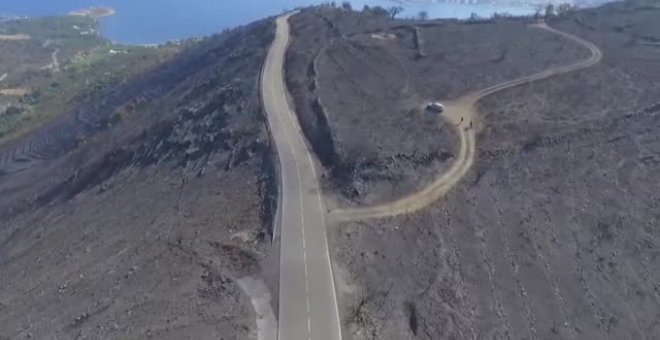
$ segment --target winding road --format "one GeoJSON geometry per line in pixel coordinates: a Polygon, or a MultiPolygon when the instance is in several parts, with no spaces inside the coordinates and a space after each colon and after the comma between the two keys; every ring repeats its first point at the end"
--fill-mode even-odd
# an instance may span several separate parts
{"type": "MultiPolygon", "coordinates": [[[[288,20],[293,13],[289,13],[278,18],[275,38],[270,48],[262,71],[261,86],[263,102],[266,112],[271,135],[275,143],[280,161],[281,189],[281,198],[278,212],[280,237],[280,270],[278,340],[340,340],[342,336],[333,274],[326,233],[326,218],[315,164],[296,117],[289,104],[284,77],[284,60],[289,41],[289,27],[288,20]]],[[[533,26],[554,33],[585,46],[592,52],[588,59],[569,65],[550,69],[474,92],[446,105],[445,119],[457,128],[460,140],[460,150],[452,167],[423,190],[393,202],[377,206],[334,210],[330,213],[332,218],[342,220],[354,220],[386,217],[414,212],[426,207],[443,196],[463,178],[475,162],[476,146],[476,132],[479,128],[475,106],[478,101],[487,96],[509,88],[589,67],[598,63],[603,58],[600,49],[590,42],[540,23],[533,26]]]]}
{"type": "Polygon", "coordinates": [[[602,58],[602,51],[594,44],[578,37],[552,28],[543,23],[533,25],[533,26],[562,36],[584,46],[590,50],[591,54],[589,58],[570,65],[553,68],[534,74],[489,87],[462,97],[455,101],[446,103],[446,109],[443,115],[450,124],[457,127],[460,141],[460,149],[452,167],[429,185],[420,191],[390,203],[368,207],[338,209],[331,212],[332,218],[337,221],[360,220],[389,217],[406,214],[418,211],[428,206],[442,197],[458,183],[468,172],[474,163],[476,152],[476,131],[480,128],[475,106],[478,101],[497,92],[550,77],[590,67],[600,62],[602,58]],[[473,126],[467,123],[472,122],[473,126]]]}
{"type": "Polygon", "coordinates": [[[51,54],[51,63],[42,67],[41,69],[44,70],[51,70],[54,72],[60,72],[60,66],[59,61],[57,56],[61,49],[57,48],[51,54]]]}
{"type": "Polygon", "coordinates": [[[278,213],[280,217],[279,225],[281,246],[280,255],[279,313],[278,336],[279,340],[341,340],[341,331],[333,275],[326,234],[326,225],[320,187],[311,151],[306,144],[296,118],[288,103],[286,88],[284,81],[284,60],[289,38],[289,30],[288,19],[293,13],[278,18],[275,39],[270,47],[262,72],[261,86],[263,103],[266,111],[270,132],[276,146],[280,162],[281,184],[281,199],[278,213]]]}

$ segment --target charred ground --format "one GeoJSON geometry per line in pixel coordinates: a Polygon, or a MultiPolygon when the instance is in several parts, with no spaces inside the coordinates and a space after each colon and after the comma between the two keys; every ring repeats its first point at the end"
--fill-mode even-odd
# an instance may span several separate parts
{"type": "MultiPolygon", "coordinates": [[[[479,112],[484,128],[477,137],[478,157],[470,173],[445,199],[417,214],[379,220],[344,223],[330,227],[345,335],[356,339],[618,339],[658,337],[657,213],[660,202],[657,194],[659,79],[651,70],[657,65],[660,9],[640,1],[629,1],[550,20],[550,25],[595,42],[606,55],[599,66],[497,93],[480,102],[479,112]]],[[[86,96],[68,115],[0,151],[0,339],[55,336],[66,338],[254,338],[256,317],[237,279],[268,276],[268,237],[276,184],[273,156],[259,98],[257,77],[273,32],[272,22],[264,21],[207,39],[155,69],[86,96]]],[[[528,21],[516,19],[477,21],[391,21],[375,11],[357,13],[326,8],[303,11],[291,19],[293,39],[287,60],[287,80],[304,132],[325,167],[328,191],[343,204],[387,201],[418,189],[451,164],[458,144],[452,127],[419,109],[428,100],[450,100],[483,87],[584,58],[589,52],[559,37],[528,27],[528,21]]]]}
{"type": "MultiPolygon", "coordinates": [[[[601,63],[593,67],[514,88],[489,96],[479,103],[479,116],[485,126],[477,136],[478,155],[472,171],[445,198],[420,213],[374,221],[342,223],[335,229],[335,256],[347,271],[345,321],[354,338],[361,339],[629,339],[654,339],[660,337],[657,254],[660,201],[657,194],[660,81],[656,71],[660,55],[656,42],[660,35],[660,7],[631,0],[548,20],[549,25],[596,43],[605,54],[601,63]]],[[[542,50],[547,44],[532,40],[530,45],[521,44],[520,50],[542,50]]],[[[479,26],[496,33],[499,23],[485,23],[479,26]]],[[[478,70],[484,60],[473,65],[478,70]]],[[[394,138],[391,133],[380,138],[394,138]]]]}
{"type": "Polygon", "coordinates": [[[271,148],[259,97],[259,72],[275,30],[272,21],[263,21],[206,39],[145,74],[138,74],[128,81],[84,98],[69,114],[45,126],[39,132],[1,150],[0,198],[0,338],[84,338],[243,339],[256,337],[256,316],[237,280],[246,276],[262,277],[261,263],[270,251],[269,240],[275,181],[271,148]]]}
{"type": "Polygon", "coordinates": [[[459,142],[453,127],[445,123],[438,115],[425,113],[423,109],[429,101],[447,101],[488,86],[584,58],[589,52],[578,45],[554,35],[529,26],[530,19],[508,19],[463,22],[447,20],[439,21],[418,21],[390,20],[375,11],[351,12],[330,8],[321,8],[311,11],[305,11],[292,18],[292,46],[288,53],[287,78],[303,128],[324,165],[331,171],[328,183],[330,189],[341,194],[341,198],[358,203],[382,202],[419,189],[452,164],[459,142]]]}

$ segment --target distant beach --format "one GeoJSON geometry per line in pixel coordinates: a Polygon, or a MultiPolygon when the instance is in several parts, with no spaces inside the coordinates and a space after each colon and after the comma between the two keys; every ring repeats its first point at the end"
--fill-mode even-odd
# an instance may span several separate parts
{"type": "Polygon", "coordinates": [[[69,15],[78,16],[86,16],[94,18],[101,18],[111,16],[116,14],[116,12],[113,8],[107,7],[91,7],[89,8],[83,9],[69,12],[69,15]]]}

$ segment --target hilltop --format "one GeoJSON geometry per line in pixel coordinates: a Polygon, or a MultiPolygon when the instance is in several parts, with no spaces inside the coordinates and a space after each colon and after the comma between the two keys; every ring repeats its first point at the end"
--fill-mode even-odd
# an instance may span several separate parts
{"type": "MultiPolygon", "coordinates": [[[[660,59],[660,7],[648,0],[632,0],[545,18],[506,18],[459,20],[392,19],[383,8],[348,9],[322,6],[303,9],[290,18],[291,38],[284,69],[291,103],[300,125],[322,178],[322,195],[327,214],[330,253],[344,339],[652,339],[660,337],[657,253],[659,151],[660,73],[654,72],[660,59]],[[424,110],[431,100],[445,103],[447,110],[441,113],[424,110]]],[[[278,310],[277,210],[279,195],[278,157],[268,129],[260,91],[260,74],[276,27],[270,18],[199,40],[148,48],[111,44],[94,33],[96,22],[86,15],[0,22],[0,34],[15,37],[0,43],[0,89],[29,91],[0,97],[0,213],[0,339],[57,338],[258,339],[257,296],[271,312],[278,310]]]]}

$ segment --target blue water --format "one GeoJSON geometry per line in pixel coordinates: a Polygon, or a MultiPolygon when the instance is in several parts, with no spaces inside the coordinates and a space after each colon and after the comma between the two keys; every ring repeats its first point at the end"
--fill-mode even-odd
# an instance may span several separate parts
{"type": "MultiPolygon", "coordinates": [[[[116,9],[117,15],[102,19],[103,35],[114,41],[131,44],[142,44],[161,43],[169,40],[206,35],[243,24],[299,6],[304,6],[326,2],[322,0],[101,0],[0,0],[0,15],[18,15],[32,17],[65,14],[72,10],[96,6],[107,6],[116,9]]],[[[405,10],[402,16],[414,16],[422,10],[428,11],[430,18],[468,18],[473,12],[482,17],[488,17],[494,13],[507,13],[517,15],[532,13],[532,8],[506,6],[453,4],[417,1],[403,6],[405,10]]],[[[350,1],[354,8],[360,9],[366,4],[388,7],[400,4],[392,0],[355,0],[350,1]]]]}

